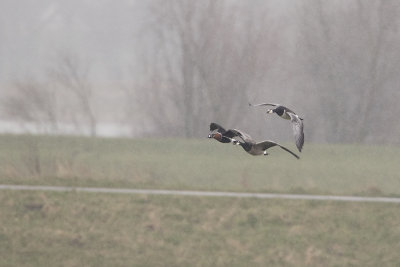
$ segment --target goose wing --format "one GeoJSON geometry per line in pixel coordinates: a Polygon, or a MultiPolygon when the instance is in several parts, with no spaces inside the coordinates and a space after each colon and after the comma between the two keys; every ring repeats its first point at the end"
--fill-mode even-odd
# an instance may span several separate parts
{"type": "Polygon", "coordinates": [[[271,103],[267,103],[251,104],[249,101],[249,106],[257,107],[258,106],[274,106],[276,107],[281,105],[279,104],[271,103]]]}
{"type": "Polygon", "coordinates": [[[241,138],[244,142],[253,142],[253,140],[250,135],[240,130],[236,129],[230,129],[223,134],[226,136],[232,138],[237,137],[241,138]]]}
{"type": "Polygon", "coordinates": [[[295,143],[300,153],[302,149],[302,148],[304,144],[304,135],[303,126],[304,128],[303,122],[299,117],[299,116],[293,113],[290,112],[286,113],[290,116],[293,128],[293,133],[295,137],[295,143]]]}
{"type": "Polygon", "coordinates": [[[227,131],[223,128],[223,127],[216,123],[212,122],[210,125],[210,131],[219,130],[217,131],[223,133],[227,131]]]}
{"type": "Polygon", "coordinates": [[[258,106],[267,106],[282,107],[285,111],[289,113],[290,112],[296,115],[296,113],[290,109],[286,107],[281,105],[282,104],[270,103],[265,103],[253,104],[249,103],[249,106],[257,107],[258,106]]]}
{"type": "Polygon", "coordinates": [[[287,148],[283,146],[278,143],[277,143],[273,141],[267,140],[256,144],[256,146],[260,147],[263,150],[265,150],[271,147],[278,146],[284,150],[288,152],[298,159],[300,157],[287,148]]]}

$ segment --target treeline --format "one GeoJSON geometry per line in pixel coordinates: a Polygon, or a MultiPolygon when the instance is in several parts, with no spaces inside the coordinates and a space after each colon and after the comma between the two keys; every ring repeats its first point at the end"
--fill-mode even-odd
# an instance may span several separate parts
{"type": "MultiPolygon", "coordinates": [[[[140,25],[139,34],[135,34],[136,49],[121,51],[132,56],[132,63],[121,67],[120,82],[115,82],[113,87],[106,90],[108,95],[119,94],[118,100],[109,103],[106,97],[100,98],[91,66],[78,53],[61,55],[44,73],[40,78],[29,76],[14,82],[11,92],[2,99],[2,117],[18,121],[49,125],[49,132],[57,132],[59,122],[71,122],[78,127],[86,126],[92,136],[96,136],[96,124],[104,119],[104,109],[113,111],[118,122],[132,127],[132,136],[204,137],[212,120],[228,127],[243,128],[257,138],[269,138],[292,139],[290,126],[272,118],[265,118],[265,110],[248,108],[248,102],[278,102],[292,108],[304,118],[306,142],[387,143],[400,143],[397,115],[400,111],[399,101],[400,37],[400,2],[392,0],[360,1],[328,1],[316,0],[285,3],[280,6],[272,1],[262,1],[257,4],[239,1],[222,1],[150,0],[142,7],[147,19],[140,25]]],[[[114,73],[110,71],[110,80],[115,81],[114,73]]]]}

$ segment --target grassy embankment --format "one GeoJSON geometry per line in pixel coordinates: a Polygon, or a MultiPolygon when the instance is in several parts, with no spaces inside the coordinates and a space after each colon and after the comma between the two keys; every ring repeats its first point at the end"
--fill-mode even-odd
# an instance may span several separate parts
{"type": "Polygon", "coordinates": [[[21,192],[1,191],[0,196],[0,266],[275,266],[396,266],[400,261],[400,206],[395,204],[326,202],[192,197],[112,195],[103,194],[21,192]]]}
{"type": "MultiPolygon", "coordinates": [[[[352,266],[396,266],[400,261],[400,206],[396,204],[245,199],[73,193],[0,191],[0,266],[352,266]]],[[[400,148],[388,147],[306,144],[301,161],[278,149],[273,150],[268,157],[251,157],[238,147],[224,145],[208,140],[154,140],[98,139],[56,137],[0,136],[0,183],[81,186],[214,190],[376,195],[400,195],[398,160],[400,148]]]]}
{"type": "MultiPolygon", "coordinates": [[[[359,145],[324,145],[306,144],[299,161],[279,148],[272,148],[269,156],[253,157],[244,152],[241,148],[207,139],[199,140],[147,139],[143,140],[64,137],[0,136],[0,183],[17,184],[29,184],[79,186],[87,186],[174,189],[277,192],[331,194],[372,195],[400,195],[400,171],[399,167],[400,147],[363,146],[359,145]]],[[[293,144],[287,144],[290,148],[295,149],[293,144]]]]}

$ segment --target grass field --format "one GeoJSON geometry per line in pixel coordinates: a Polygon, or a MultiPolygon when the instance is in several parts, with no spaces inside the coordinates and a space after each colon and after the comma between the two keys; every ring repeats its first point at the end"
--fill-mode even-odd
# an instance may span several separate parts
{"type": "Polygon", "coordinates": [[[2,191],[0,195],[0,222],[0,266],[396,266],[400,261],[400,205],[390,204],[296,201],[220,198],[141,196],[71,193],[51,193],[2,191]]]}
{"type": "MultiPolygon", "coordinates": [[[[396,266],[400,260],[400,204],[284,200],[127,195],[84,193],[28,192],[6,191],[0,192],[0,266],[396,266]]],[[[27,184],[107,187],[265,192],[283,192],[355,195],[400,196],[399,147],[360,146],[354,145],[319,145],[307,144],[299,161],[279,149],[272,149],[269,157],[251,157],[239,147],[220,144],[211,140],[146,140],[63,137],[0,136],[0,184],[27,184]]]]}
{"type": "MultiPolygon", "coordinates": [[[[283,192],[349,195],[400,196],[400,170],[399,165],[400,147],[365,146],[355,145],[324,145],[306,144],[299,161],[279,148],[272,148],[269,156],[252,157],[239,148],[229,144],[220,144],[213,140],[202,140],[146,139],[142,140],[65,137],[53,137],[15,136],[0,136],[0,183],[25,184],[145,188],[170,189],[209,190],[261,192],[283,192]]],[[[294,144],[286,144],[293,149],[294,144]]]]}

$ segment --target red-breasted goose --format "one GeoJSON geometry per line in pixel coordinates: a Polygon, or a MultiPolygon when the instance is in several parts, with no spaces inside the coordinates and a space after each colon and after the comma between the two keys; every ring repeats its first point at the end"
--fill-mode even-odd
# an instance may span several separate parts
{"type": "Polygon", "coordinates": [[[232,138],[225,135],[226,131],[227,132],[223,127],[218,124],[213,122],[213,123],[210,124],[210,133],[208,136],[208,138],[212,138],[222,143],[229,143],[233,142],[232,138]]]}

